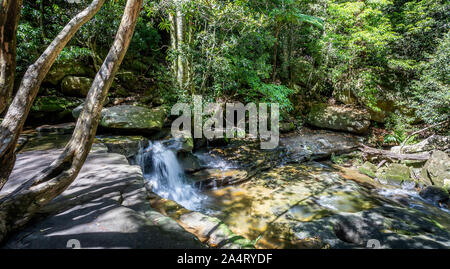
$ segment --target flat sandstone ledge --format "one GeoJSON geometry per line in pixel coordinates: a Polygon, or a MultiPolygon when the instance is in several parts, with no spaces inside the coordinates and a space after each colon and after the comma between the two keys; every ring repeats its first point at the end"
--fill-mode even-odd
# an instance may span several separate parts
{"type": "MultiPolygon", "coordinates": [[[[112,153],[108,153],[105,147],[95,144],[80,173],[71,186],[42,210],[34,220],[24,229],[14,234],[3,244],[0,248],[39,249],[59,249],[66,248],[70,245],[69,240],[78,240],[82,248],[201,248],[205,247],[194,236],[186,231],[172,219],[157,212],[150,207],[141,169],[137,166],[131,166],[123,155],[112,153]]],[[[2,195],[13,190],[29,177],[53,161],[59,154],[60,150],[26,152],[17,156],[17,162],[9,180],[0,194],[2,195]]]]}

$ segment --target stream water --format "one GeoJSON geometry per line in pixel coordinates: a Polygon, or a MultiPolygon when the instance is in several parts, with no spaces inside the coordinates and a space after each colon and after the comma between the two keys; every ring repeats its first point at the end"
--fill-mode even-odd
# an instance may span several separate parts
{"type": "Polygon", "coordinates": [[[138,162],[143,171],[144,177],[148,182],[154,192],[163,198],[175,201],[184,207],[190,210],[199,210],[201,207],[202,201],[207,198],[190,184],[187,181],[182,167],[181,167],[173,150],[166,147],[160,142],[154,142],[144,149],[138,154],[138,162]]]}
{"type": "MultiPolygon", "coordinates": [[[[186,174],[177,156],[178,145],[163,142],[151,142],[147,148],[140,148],[135,160],[141,167],[145,178],[154,193],[161,197],[162,205],[158,205],[158,210],[163,209],[164,213],[177,220],[186,212],[194,211],[219,219],[234,233],[255,241],[258,248],[278,248],[299,247],[298,240],[317,236],[323,239],[331,238],[327,243],[348,241],[335,238],[334,226],[339,216],[359,218],[357,233],[371,236],[370,229],[382,223],[380,240],[387,248],[392,247],[408,248],[443,247],[450,248],[450,210],[436,206],[420,197],[413,185],[393,186],[367,177],[358,173],[356,169],[344,168],[325,161],[314,161],[295,163],[283,162],[276,151],[271,153],[277,163],[254,174],[251,179],[234,185],[201,189],[192,178],[195,174],[186,174]]],[[[266,158],[271,152],[258,150],[254,152],[248,142],[226,155],[226,148],[211,148],[195,154],[202,168],[195,180],[217,178],[218,181],[224,178],[244,176],[271,161],[266,158]]],[[[65,144],[67,137],[59,136],[32,136],[22,150],[40,150],[50,148],[59,148],[65,144]]],[[[195,225],[204,225],[201,221],[195,225]]]]}
{"type": "MultiPolygon", "coordinates": [[[[447,209],[439,208],[422,199],[411,186],[393,186],[383,185],[379,188],[370,190],[357,183],[359,179],[348,180],[349,176],[328,164],[320,162],[312,162],[292,164],[281,164],[256,175],[252,179],[241,184],[205,190],[200,190],[193,185],[177,160],[176,149],[164,146],[161,142],[155,142],[141,152],[139,160],[146,179],[152,187],[153,192],[166,199],[174,201],[186,209],[201,212],[209,216],[216,217],[225,223],[233,232],[249,239],[258,241],[258,248],[279,248],[292,247],[296,237],[299,223],[308,223],[327,218],[340,214],[357,214],[379,208],[397,207],[401,204],[396,200],[401,200],[409,208],[417,210],[420,217],[431,220],[443,229],[448,231],[450,227],[450,215],[447,209]]],[[[232,174],[238,167],[232,163],[205,152],[196,155],[204,167],[214,169],[215,173],[232,174]]],[[[410,233],[411,228],[404,228],[410,233]]],[[[398,232],[395,227],[390,230],[398,232]]],[[[399,221],[404,222],[399,215],[399,221]]]]}

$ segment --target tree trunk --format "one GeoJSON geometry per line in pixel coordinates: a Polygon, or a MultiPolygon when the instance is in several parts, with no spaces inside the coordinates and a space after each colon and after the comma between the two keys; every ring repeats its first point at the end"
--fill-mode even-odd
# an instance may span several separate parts
{"type": "Polygon", "coordinates": [[[42,42],[45,42],[45,36],[44,19],[44,0],[41,0],[40,3],[40,11],[39,22],[41,30],[41,36],[42,42]]]}
{"type": "MultiPolygon", "coordinates": [[[[171,48],[172,52],[176,52],[177,50],[178,45],[177,44],[177,40],[176,31],[177,33],[176,26],[176,12],[175,15],[169,12],[170,32],[171,44],[171,48]]],[[[172,70],[174,75],[176,76],[178,71],[178,57],[176,57],[173,61],[172,66],[172,70]]]]}
{"type": "Polygon", "coordinates": [[[52,42],[34,64],[29,67],[24,75],[15,98],[11,104],[5,117],[0,126],[0,190],[6,182],[11,172],[15,162],[15,147],[21,131],[31,107],[40,87],[41,83],[59,54],[78,29],[96,14],[103,4],[105,0],[93,0],[89,6],[73,18],[63,29],[52,42]]]}
{"type": "Polygon", "coordinates": [[[189,87],[188,83],[189,77],[189,69],[187,57],[183,54],[183,45],[189,44],[190,33],[189,32],[189,27],[186,23],[186,19],[183,10],[183,0],[174,0],[172,3],[173,5],[171,10],[168,15],[170,26],[171,47],[172,51],[176,53],[176,57],[173,61],[172,67],[175,80],[178,88],[183,89],[189,87]]]}
{"type": "Polygon", "coordinates": [[[4,238],[6,234],[19,227],[23,226],[39,209],[61,193],[71,184],[78,174],[87,157],[92,145],[94,139],[104,102],[115,75],[124,57],[130,43],[143,0],[128,0],[125,9],[115,40],[106,58],[96,76],[86,98],[86,102],[83,110],[81,113],[71,139],[66,146],[61,154],[51,165],[23,184],[12,193],[0,199],[0,241],[4,238]]]}
{"type": "Polygon", "coordinates": [[[279,35],[281,26],[279,22],[277,22],[275,30],[275,41],[273,55],[273,64],[272,78],[272,82],[275,82],[277,70],[277,60],[279,41],[279,35]]]}
{"type": "Polygon", "coordinates": [[[1,6],[0,25],[0,113],[2,113],[6,108],[12,94],[13,88],[16,65],[16,35],[19,18],[22,5],[22,0],[11,0],[7,1],[5,0],[2,4],[7,6],[1,6]]]}
{"type": "Polygon", "coordinates": [[[366,146],[367,145],[360,144],[360,146],[359,150],[362,151],[365,156],[365,159],[372,159],[374,158],[392,160],[410,160],[425,161],[429,159],[431,155],[431,153],[430,152],[426,152],[413,154],[404,154],[396,153],[386,150],[382,150],[366,146]]]}
{"type": "Polygon", "coordinates": [[[181,10],[181,7],[177,6],[176,15],[176,28],[177,30],[176,34],[177,42],[178,60],[177,67],[178,65],[177,76],[177,81],[179,85],[179,87],[183,89],[185,85],[185,63],[183,55],[180,53],[183,51],[183,47],[182,47],[185,42],[185,22],[184,15],[181,10]]]}

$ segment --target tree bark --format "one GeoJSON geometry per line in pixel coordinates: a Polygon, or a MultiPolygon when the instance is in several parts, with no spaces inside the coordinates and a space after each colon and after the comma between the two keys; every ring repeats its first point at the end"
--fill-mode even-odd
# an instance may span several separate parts
{"type": "Polygon", "coordinates": [[[5,117],[0,126],[0,190],[6,182],[11,172],[15,162],[15,147],[21,131],[34,100],[39,90],[41,84],[46,75],[59,54],[78,29],[95,15],[101,7],[105,0],[93,0],[89,6],[73,18],[63,29],[52,42],[34,64],[29,67],[24,75],[15,98],[11,104],[5,117]]]}
{"type": "MultiPolygon", "coordinates": [[[[176,14],[177,13],[173,14],[169,11],[169,15],[170,28],[171,48],[172,52],[176,52],[177,50],[178,45],[177,44],[177,40],[176,31],[177,33],[176,26],[176,14]]],[[[178,68],[178,57],[176,57],[173,61],[172,66],[173,73],[176,77],[177,76],[178,68]]]]}
{"type": "Polygon", "coordinates": [[[5,197],[0,199],[0,241],[11,231],[20,227],[27,223],[30,219],[39,209],[65,190],[71,184],[78,174],[87,157],[92,145],[94,139],[104,102],[115,75],[124,57],[130,43],[143,0],[128,0],[124,12],[121,23],[118,30],[113,44],[106,58],[96,76],[86,98],[86,102],[83,110],[81,113],[71,139],[68,143],[59,157],[48,167],[23,184],[13,192],[5,197]]]}
{"type": "Polygon", "coordinates": [[[361,151],[367,156],[371,158],[376,157],[380,159],[397,160],[413,160],[424,161],[428,160],[431,155],[429,152],[420,153],[414,154],[400,154],[396,153],[386,150],[382,150],[366,146],[367,145],[360,144],[361,147],[358,149],[361,151]]]}
{"type": "Polygon", "coordinates": [[[183,45],[189,44],[189,26],[186,21],[185,15],[183,11],[183,0],[174,0],[172,3],[172,10],[170,10],[168,16],[170,24],[170,28],[171,46],[172,51],[176,53],[176,57],[173,61],[172,66],[174,77],[176,81],[177,87],[181,89],[185,89],[188,87],[189,73],[190,72],[187,57],[184,55],[182,55],[183,49],[183,45]]]}
{"type": "Polygon", "coordinates": [[[279,36],[281,25],[282,24],[278,22],[276,23],[275,32],[275,41],[273,55],[273,62],[272,67],[273,65],[272,78],[272,82],[275,82],[277,70],[277,60],[278,50],[279,40],[279,36]]]}
{"type": "Polygon", "coordinates": [[[183,47],[182,47],[185,42],[185,19],[180,6],[177,6],[176,15],[176,25],[177,33],[176,31],[177,42],[178,60],[177,67],[178,65],[177,76],[177,80],[180,88],[184,88],[185,80],[185,63],[183,55],[181,55],[182,50],[183,52],[183,47]]]}
{"type": "Polygon", "coordinates": [[[40,13],[39,22],[41,30],[41,37],[43,43],[45,40],[45,35],[44,18],[44,0],[41,0],[40,3],[40,13]]]}
{"type": "Polygon", "coordinates": [[[16,65],[16,36],[20,13],[22,6],[22,0],[4,0],[1,7],[0,18],[0,113],[2,113],[6,108],[13,91],[14,80],[16,65]]]}

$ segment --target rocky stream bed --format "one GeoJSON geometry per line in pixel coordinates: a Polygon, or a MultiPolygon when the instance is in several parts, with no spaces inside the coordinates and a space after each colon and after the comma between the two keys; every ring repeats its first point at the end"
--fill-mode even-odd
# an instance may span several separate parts
{"type": "MultiPolygon", "coordinates": [[[[450,248],[448,198],[432,191],[429,196],[419,195],[420,182],[403,172],[405,166],[412,175],[420,173],[418,165],[392,164],[380,169],[368,162],[364,163],[361,154],[356,150],[363,137],[331,131],[303,129],[282,135],[279,147],[273,150],[260,150],[258,140],[234,140],[194,150],[192,141],[168,139],[157,142],[138,136],[98,136],[86,163],[76,180],[64,193],[43,209],[26,229],[15,234],[4,244],[3,248],[66,248],[68,240],[77,239],[86,248],[360,248],[450,248]]],[[[23,175],[30,175],[50,162],[69,138],[73,124],[44,127],[23,134],[19,144],[20,150],[12,177],[2,192],[11,191],[20,184],[23,175]]]]}

